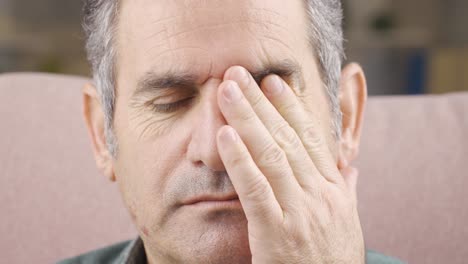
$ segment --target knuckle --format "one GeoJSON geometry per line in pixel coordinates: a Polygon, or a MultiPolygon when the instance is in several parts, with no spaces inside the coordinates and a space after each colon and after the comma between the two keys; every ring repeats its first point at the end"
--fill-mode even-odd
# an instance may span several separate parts
{"type": "Polygon", "coordinates": [[[269,166],[283,162],[285,159],[285,155],[284,151],[275,144],[274,143],[270,143],[265,148],[261,155],[260,161],[261,165],[265,166],[269,166]]]}
{"type": "Polygon", "coordinates": [[[264,100],[264,99],[261,94],[253,92],[253,91],[257,91],[256,89],[252,89],[252,99],[250,100],[251,102],[251,106],[255,109],[261,108],[263,104],[264,100]]]}
{"type": "Polygon", "coordinates": [[[322,138],[317,131],[317,128],[313,125],[309,125],[304,129],[302,131],[301,136],[307,148],[311,149],[315,149],[320,148],[320,147],[323,143],[323,139],[322,138]]]}
{"type": "Polygon", "coordinates": [[[281,124],[274,128],[273,128],[272,132],[273,136],[278,143],[283,146],[292,148],[296,148],[300,146],[300,141],[297,135],[293,129],[287,124],[283,123],[281,123],[281,124]]]}
{"type": "Polygon", "coordinates": [[[231,167],[236,168],[245,166],[245,165],[248,161],[249,158],[247,154],[243,152],[231,158],[229,162],[230,166],[231,167]]]}
{"type": "Polygon", "coordinates": [[[255,120],[256,116],[253,111],[249,110],[251,109],[244,108],[238,113],[238,117],[241,122],[251,123],[255,120]]]}
{"type": "Polygon", "coordinates": [[[265,197],[267,197],[271,194],[272,190],[269,188],[269,184],[268,184],[266,179],[260,172],[254,177],[252,177],[252,180],[248,186],[249,186],[246,190],[246,195],[250,200],[259,201],[266,201],[265,197]]]}
{"type": "Polygon", "coordinates": [[[282,105],[278,107],[278,111],[282,113],[293,113],[297,111],[296,104],[289,102],[290,103],[285,103],[282,105]]]}

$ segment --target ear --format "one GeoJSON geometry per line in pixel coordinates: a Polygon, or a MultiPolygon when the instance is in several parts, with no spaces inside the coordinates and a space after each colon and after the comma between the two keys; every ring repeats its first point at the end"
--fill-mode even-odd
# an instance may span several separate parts
{"type": "Polygon", "coordinates": [[[104,114],[96,88],[91,84],[86,84],[83,88],[82,92],[83,94],[83,114],[87,128],[88,133],[91,139],[96,164],[101,173],[103,174],[112,181],[115,181],[115,176],[113,164],[113,159],[107,147],[104,126],[104,114]]]}
{"type": "Polygon", "coordinates": [[[339,143],[338,160],[338,167],[342,169],[346,168],[357,156],[359,151],[360,139],[365,107],[367,99],[367,87],[363,69],[357,64],[351,63],[342,70],[340,85],[340,94],[339,92],[341,110],[343,114],[342,125],[342,132],[341,139],[339,143]]]}

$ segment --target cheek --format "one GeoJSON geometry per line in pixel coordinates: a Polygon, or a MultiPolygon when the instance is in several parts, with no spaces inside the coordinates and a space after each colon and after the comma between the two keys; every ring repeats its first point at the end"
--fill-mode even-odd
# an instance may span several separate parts
{"type": "Polygon", "coordinates": [[[163,141],[152,144],[122,145],[119,151],[119,157],[116,163],[116,177],[124,202],[135,225],[138,228],[140,235],[147,236],[158,226],[161,226],[163,217],[169,209],[171,204],[166,201],[164,197],[170,195],[171,190],[168,183],[171,177],[171,173],[178,167],[177,159],[173,158],[177,154],[174,150],[174,146],[167,146],[163,141]]]}
{"type": "Polygon", "coordinates": [[[171,179],[174,178],[174,174],[183,163],[186,148],[187,136],[182,122],[176,122],[166,134],[156,136],[154,135],[142,138],[139,130],[133,129],[128,126],[122,126],[117,135],[118,149],[118,155],[115,164],[116,179],[118,183],[126,205],[133,220],[142,235],[152,233],[155,227],[162,226],[162,220],[175,200],[170,198],[177,198],[176,191],[171,183],[171,179]]]}
{"type": "Polygon", "coordinates": [[[147,196],[151,195],[155,196],[164,192],[163,188],[172,171],[179,166],[184,156],[185,147],[183,142],[175,131],[157,138],[152,141],[146,140],[137,140],[139,136],[135,135],[130,139],[117,138],[118,144],[118,157],[116,163],[116,175],[117,181],[121,181],[125,186],[133,192],[147,196]]]}

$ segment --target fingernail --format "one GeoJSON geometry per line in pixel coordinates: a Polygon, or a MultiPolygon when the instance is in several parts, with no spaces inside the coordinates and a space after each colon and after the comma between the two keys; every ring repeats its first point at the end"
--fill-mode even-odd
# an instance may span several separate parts
{"type": "Polygon", "coordinates": [[[275,76],[270,77],[270,81],[266,84],[266,92],[271,95],[277,95],[281,93],[284,89],[284,85],[282,79],[281,81],[280,77],[275,75],[275,76]]]}
{"type": "Polygon", "coordinates": [[[250,79],[249,76],[249,72],[248,74],[247,70],[242,67],[239,66],[234,68],[232,74],[231,73],[231,78],[237,81],[241,84],[243,85],[247,85],[250,79]]]}
{"type": "Polygon", "coordinates": [[[229,82],[224,89],[223,94],[226,100],[226,101],[231,102],[239,101],[242,97],[242,93],[240,90],[239,86],[234,82],[229,82]]]}
{"type": "Polygon", "coordinates": [[[227,127],[229,128],[226,128],[224,132],[223,132],[221,136],[221,140],[225,142],[236,142],[237,140],[237,134],[233,128],[231,127],[227,127]]]}

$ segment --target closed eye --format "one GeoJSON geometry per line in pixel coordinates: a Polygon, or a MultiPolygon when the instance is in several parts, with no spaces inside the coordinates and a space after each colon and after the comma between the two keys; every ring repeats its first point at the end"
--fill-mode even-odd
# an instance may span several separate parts
{"type": "Polygon", "coordinates": [[[172,103],[164,104],[151,104],[152,110],[159,113],[170,113],[175,112],[185,107],[189,106],[192,102],[194,97],[189,97],[172,103]]]}

